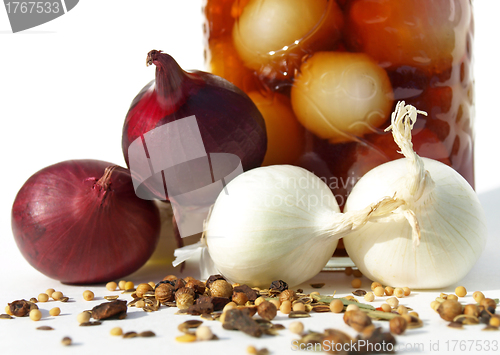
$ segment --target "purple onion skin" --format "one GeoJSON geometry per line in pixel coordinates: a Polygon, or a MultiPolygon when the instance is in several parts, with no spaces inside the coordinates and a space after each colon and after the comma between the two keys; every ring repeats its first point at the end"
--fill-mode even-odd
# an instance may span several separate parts
{"type": "MultiPolygon", "coordinates": [[[[261,165],[267,149],[267,137],[264,119],[252,100],[241,90],[227,80],[209,73],[198,71],[186,72],[167,54],[152,50],[148,55],[148,63],[156,65],[156,75],[155,80],[146,85],[134,99],[129,110],[123,127],[122,148],[127,165],[129,164],[128,155],[128,149],[131,143],[142,135],[155,128],[176,120],[195,115],[197,120],[203,142],[207,153],[231,153],[236,155],[241,159],[243,170],[246,171],[261,165]]],[[[154,195],[160,196],[151,183],[148,187],[154,195]]]]}
{"type": "Polygon", "coordinates": [[[153,202],[140,199],[136,196],[129,171],[117,166],[107,177],[103,177],[106,168],[114,165],[106,162],[94,160],[70,160],[46,167],[29,178],[19,191],[14,202],[12,212],[12,229],[17,244],[24,257],[37,270],[49,277],[68,284],[87,284],[102,283],[121,278],[139,269],[153,253],[158,241],[160,229],[160,220],[158,208],[153,202]]]}

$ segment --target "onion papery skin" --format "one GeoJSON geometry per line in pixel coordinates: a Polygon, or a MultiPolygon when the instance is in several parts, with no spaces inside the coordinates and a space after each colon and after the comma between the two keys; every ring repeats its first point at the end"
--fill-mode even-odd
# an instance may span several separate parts
{"type": "MultiPolygon", "coordinates": [[[[468,183],[455,170],[440,162],[422,157],[425,166],[436,186],[418,201],[408,202],[408,207],[414,211],[420,226],[420,245],[413,247],[412,230],[408,222],[403,216],[391,217],[375,222],[369,222],[363,227],[344,238],[344,245],[350,257],[365,276],[384,285],[403,286],[418,289],[430,289],[446,287],[459,281],[468,273],[483,251],[487,235],[485,215],[476,194],[468,183]]],[[[392,196],[401,189],[407,179],[408,170],[407,159],[400,159],[382,165],[371,170],[357,182],[347,200],[344,211],[351,211],[365,205],[367,201],[375,201],[384,196],[392,196]]]]}
{"type": "Polygon", "coordinates": [[[238,176],[227,185],[228,194],[221,192],[212,210],[205,232],[209,253],[217,269],[229,280],[254,287],[268,287],[273,280],[285,280],[291,287],[308,280],[320,272],[336,249],[338,238],[332,238],[328,230],[332,223],[332,215],[339,214],[340,210],[336,201],[328,186],[319,178],[305,169],[287,165],[277,165],[254,169],[238,176]],[[308,202],[318,198],[318,203],[308,202]]]}
{"type": "Polygon", "coordinates": [[[121,278],[139,269],[151,256],[158,242],[160,227],[159,211],[153,201],[142,200],[136,196],[129,171],[123,168],[117,167],[112,171],[108,179],[101,179],[106,169],[114,165],[110,163],[94,160],[71,160],[55,164],[40,170],[28,179],[17,194],[12,210],[12,227],[15,240],[22,254],[33,267],[47,276],[67,284],[86,284],[101,283],[121,278]],[[98,184],[99,180],[107,184],[98,184]]]}
{"type": "MultiPolygon", "coordinates": [[[[241,160],[244,171],[260,166],[263,162],[267,147],[267,137],[264,119],[252,100],[241,90],[223,78],[201,71],[184,71],[175,61],[172,57],[159,51],[151,51],[148,57],[148,61],[157,66],[155,79],[146,85],[134,99],[128,112],[124,124],[122,138],[122,149],[126,162],[129,167],[128,149],[131,143],[153,129],[177,120],[195,115],[198,124],[206,153],[231,153],[237,155],[241,160]]],[[[155,183],[150,181],[145,181],[144,185],[155,197],[162,199],[165,193],[163,189],[159,190],[155,183]]],[[[203,174],[203,171],[193,171],[192,174],[203,174]]],[[[167,154],[182,154],[184,153],[171,151],[167,154]]],[[[168,141],[164,145],[168,149],[168,141]]]]}

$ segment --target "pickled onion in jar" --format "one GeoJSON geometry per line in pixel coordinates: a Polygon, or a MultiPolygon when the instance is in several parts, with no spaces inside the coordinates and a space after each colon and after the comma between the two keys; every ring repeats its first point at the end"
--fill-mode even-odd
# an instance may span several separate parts
{"type": "Polygon", "coordinates": [[[301,155],[304,150],[305,140],[305,134],[304,129],[297,120],[291,107],[290,100],[284,95],[277,93],[253,91],[248,94],[263,116],[265,121],[268,141],[267,150],[262,166],[280,164],[296,164],[301,155]]]}
{"type": "Polygon", "coordinates": [[[390,114],[393,102],[392,88],[387,73],[366,55],[361,53],[333,52],[317,52],[300,67],[300,74],[296,77],[291,92],[292,107],[298,119],[304,127],[322,139],[328,139],[331,143],[353,140],[373,131],[388,119],[390,114]]]}
{"type": "Polygon", "coordinates": [[[436,0],[432,1],[412,0],[352,0],[347,7],[346,30],[344,34],[345,43],[350,50],[364,52],[374,58],[383,68],[391,68],[406,65],[422,68],[431,73],[438,73],[444,71],[454,63],[462,58],[468,52],[467,43],[462,39],[467,37],[467,32],[472,19],[469,0],[436,0]]]}
{"type": "Polygon", "coordinates": [[[210,40],[209,44],[210,54],[207,60],[207,65],[210,72],[227,80],[246,92],[257,89],[257,79],[253,71],[245,67],[232,45],[232,37],[229,35],[216,38],[210,40]]]}
{"type": "Polygon", "coordinates": [[[326,50],[333,49],[340,38],[340,32],[343,21],[343,16],[335,1],[331,0],[250,0],[243,9],[233,28],[233,38],[235,47],[246,66],[259,72],[262,76],[283,79],[291,78],[300,64],[303,56],[319,50],[326,50]]]}

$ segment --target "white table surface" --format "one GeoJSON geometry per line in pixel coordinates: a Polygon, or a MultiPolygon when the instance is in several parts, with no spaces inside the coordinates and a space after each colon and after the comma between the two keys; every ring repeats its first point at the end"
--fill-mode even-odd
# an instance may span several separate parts
{"type": "MultiPolygon", "coordinates": [[[[143,86],[153,78],[154,68],[145,68],[145,56],[150,49],[161,49],[171,54],[185,69],[204,69],[201,24],[201,0],[98,1],[88,0],[81,2],[65,16],[35,28],[12,35],[5,10],[0,9],[0,111],[1,125],[0,154],[2,158],[0,212],[0,314],[7,303],[22,298],[30,298],[51,287],[61,291],[75,301],[63,304],[56,302],[40,304],[44,318],[36,323],[27,318],[0,321],[0,353],[5,354],[114,353],[140,354],[147,351],[162,354],[213,353],[244,354],[247,346],[266,347],[274,354],[293,354],[292,341],[298,338],[287,330],[281,331],[279,336],[255,339],[238,332],[224,331],[218,322],[208,324],[221,341],[208,343],[176,343],[174,337],[178,335],[177,326],[182,321],[196,317],[174,316],[175,309],[166,309],[150,314],[131,308],[127,320],[104,322],[102,326],[87,328],[77,327],[76,313],[103,302],[102,296],[110,294],[102,285],[82,287],[66,286],[41,274],[30,266],[20,254],[12,236],[10,221],[11,207],[17,191],[33,173],[46,166],[63,160],[90,158],[110,161],[124,165],[121,147],[121,131],[124,118],[131,101],[143,86]],[[152,330],[158,335],[154,338],[125,339],[109,336],[109,329],[120,325],[124,331],[152,330]],[[85,303],[80,296],[85,289],[92,289],[97,297],[95,301],[85,303]],[[48,309],[60,305],[62,313],[58,318],[48,317],[48,309]],[[74,345],[67,349],[59,342],[66,334],[73,339],[74,345]],[[48,333],[34,329],[42,325],[49,325],[56,329],[48,333]]],[[[500,190],[498,146],[500,130],[500,114],[498,110],[500,77],[498,65],[500,54],[497,48],[499,0],[475,0],[476,151],[476,190],[487,214],[489,237],[486,248],[479,261],[461,282],[469,291],[481,290],[489,297],[500,298],[500,190]]],[[[456,285],[442,290],[417,291],[400,302],[418,311],[425,326],[397,337],[399,344],[409,346],[405,354],[444,353],[469,354],[500,353],[500,332],[482,332],[483,325],[467,327],[464,331],[449,329],[446,322],[430,309],[429,304],[441,292],[452,292],[456,285]],[[497,352],[485,351],[486,341],[497,341],[497,352]],[[465,341],[466,349],[462,350],[456,341],[465,341]]],[[[313,281],[328,283],[320,292],[347,296],[351,291],[350,278],[342,274],[320,273],[313,281]]],[[[317,314],[303,321],[307,329],[321,331],[326,328],[337,328],[355,336],[352,329],[343,324],[341,315],[317,314]]],[[[125,279],[137,282],[157,281],[167,274],[176,272],[165,262],[148,264],[125,279]]],[[[197,270],[195,263],[190,263],[184,275],[196,276],[197,270]]],[[[292,321],[280,314],[275,321],[287,325],[292,321]]],[[[369,288],[369,281],[365,278],[362,288],[369,288]]],[[[464,302],[473,302],[470,292],[464,302]]],[[[312,291],[307,282],[303,287],[308,292],[312,291]]],[[[380,305],[382,299],[377,299],[374,305],[380,305]]],[[[379,322],[386,329],[388,324],[379,322]]]]}

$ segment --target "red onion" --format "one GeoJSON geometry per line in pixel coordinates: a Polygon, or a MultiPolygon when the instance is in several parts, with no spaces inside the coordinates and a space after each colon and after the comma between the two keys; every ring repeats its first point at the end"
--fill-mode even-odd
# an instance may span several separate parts
{"type": "Polygon", "coordinates": [[[142,200],[136,196],[129,171],[106,162],[94,160],[70,160],[44,168],[29,178],[17,194],[12,211],[12,229],[17,244],[26,260],[36,269],[46,275],[64,283],[77,284],[99,283],[118,279],[135,271],[145,263],[152,254],[158,241],[160,228],[159,210],[152,201],[142,200]]]}
{"type": "MultiPolygon", "coordinates": [[[[226,80],[212,74],[200,71],[185,72],[170,55],[154,50],[148,53],[147,64],[156,64],[156,79],[145,86],[139,94],[135,97],[127,114],[123,129],[122,147],[126,162],[129,167],[128,149],[131,143],[153,129],[168,123],[194,115],[198,124],[205,149],[207,153],[231,153],[236,155],[241,159],[243,170],[247,170],[260,166],[264,158],[267,147],[267,139],[264,119],[250,98],[241,90],[226,80]]],[[[154,182],[145,180],[144,184],[154,195],[160,198],[165,194],[157,189],[158,181],[154,182]]],[[[166,154],[181,154],[183,153],[169,150],[166,154]]],[[[197,175],[196,170],[189,175],[197,175]]]]}

